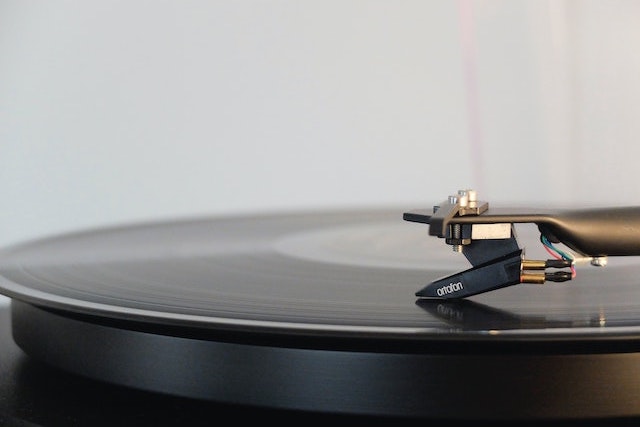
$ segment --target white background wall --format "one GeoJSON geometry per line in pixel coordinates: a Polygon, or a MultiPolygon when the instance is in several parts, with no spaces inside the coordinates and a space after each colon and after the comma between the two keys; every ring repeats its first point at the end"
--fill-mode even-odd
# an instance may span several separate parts
{"type": "Polygon", "coordinates": [[[632,0],[470,0],[450,1],[400,0],[169,0],[38,1],[0,0],[0,245],[76,229],[129,222],[197,216],[350,207],[429,207],[460,188],[476,188],[483,199],[502,204],[640,204],[640,193],[636,188],[640,130],[640,2],[632,0]]]}

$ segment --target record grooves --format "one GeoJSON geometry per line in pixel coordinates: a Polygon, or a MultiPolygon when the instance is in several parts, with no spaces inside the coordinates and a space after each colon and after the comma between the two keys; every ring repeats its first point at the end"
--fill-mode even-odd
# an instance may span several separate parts
{"type": "Polygon", "coordinates": [[[116,227],[52,237],[9,248],[0,255],[0,289],[12,299],[13,338],[28,355],[52,366],[99,381],[184,398],[260,407],[345,414],[471,420],[584,419],[640,416],[640,286],[637,279],[640,266],[634,258],[600,269],[586,271],[570,286],[519,285],[461,301],[417,301],[413,294],[421,285],[465,263],[426,238],[421,227],[401,222],[401,210],[365,210],[317,213],[198,219],[116,227]]]}

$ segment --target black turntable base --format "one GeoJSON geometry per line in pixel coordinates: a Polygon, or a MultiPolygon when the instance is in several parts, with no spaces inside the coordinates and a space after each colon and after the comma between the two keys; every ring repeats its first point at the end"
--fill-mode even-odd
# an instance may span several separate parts
{"type": "MultiPolygon", "coordinates": [[[[424,227],[402,221],[402,210],[358,211],[195,219],[101,229],[52,237],[7,248],[0,255],[0,290],[12,299],[10,307],[3,308],[0,392],[0,419],[28,425],[209,424],[223,413],[241,418],[301,421],[330,419],[407,422],[443,421],[500,423],[541,421],[618,424],[640,420],[640,263],[635,258],[611,259],[607,267],[583,267],[573,282],[544,285],[521,284],[461,300],[427,300],[415,298],[415,291],[428,282],[465,267],[465,260],[428,235],[424,227]]],[[[525,227],[518,237],[529,252],[535,254],[537,238],[525,227]]]]}

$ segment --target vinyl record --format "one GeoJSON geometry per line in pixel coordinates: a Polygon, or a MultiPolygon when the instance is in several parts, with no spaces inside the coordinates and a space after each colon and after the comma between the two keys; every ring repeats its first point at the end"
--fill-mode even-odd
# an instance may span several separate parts
{"type": "MultiPolygon", "coordinates": [[[[640,356],[640,263],[634,258],[611,259],[606,267],[579,266],[576,279],[565,283],[516,285],[459,301],[417,299],[414,292],[432,280],[470,267],[464,257],[427,233],[426,226],[402,221],[402,210],[387,209],[206,218],[130,225],[60,235],[7,248],[0,255],[0,290],[12,299],[15,341],[29,354],[49,364],[98,380],[181,396],[252,405],[344,413],[465,418],[493,418],[625,416],[640,415],[640,404],[628,396],[639,395],[640,379],[610,385],[623,374],[611,373],[617,360],[629,369],[640,356]],[[560,374],[568,383],[536,401],[527,400],[531,387],[551,387],[549,374],[560,374]],[[606,371],[611,392],[627,396],[614,403],[587,392],[600,388],[606,371]],[[488,405],[482,390],[491,383],[505,386],[491,397],[511,402],[500,409],[488,405]],[[473,399],[456,388],[476,391],[473,399]]],[[[530,258],[544,257],[534,228],[520,225],[518,239],[530,258]]]]}

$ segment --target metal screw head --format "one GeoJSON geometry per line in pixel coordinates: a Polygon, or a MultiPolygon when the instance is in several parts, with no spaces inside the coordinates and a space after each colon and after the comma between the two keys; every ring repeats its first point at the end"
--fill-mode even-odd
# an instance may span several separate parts
{"type": "Polygon", "coordinates": [[[608,258],[605,256],[601,256],[603,257],[593,257],[590,262],[592,266],[602,267],[606,266],[608,262],[608,258]]]}
{"type": "Polygon", "coordinates": [[[476,202],[477,200],[477,192],[474,190],[467,190],[467,195],[470,203],[471,202],[476,202]]]}

